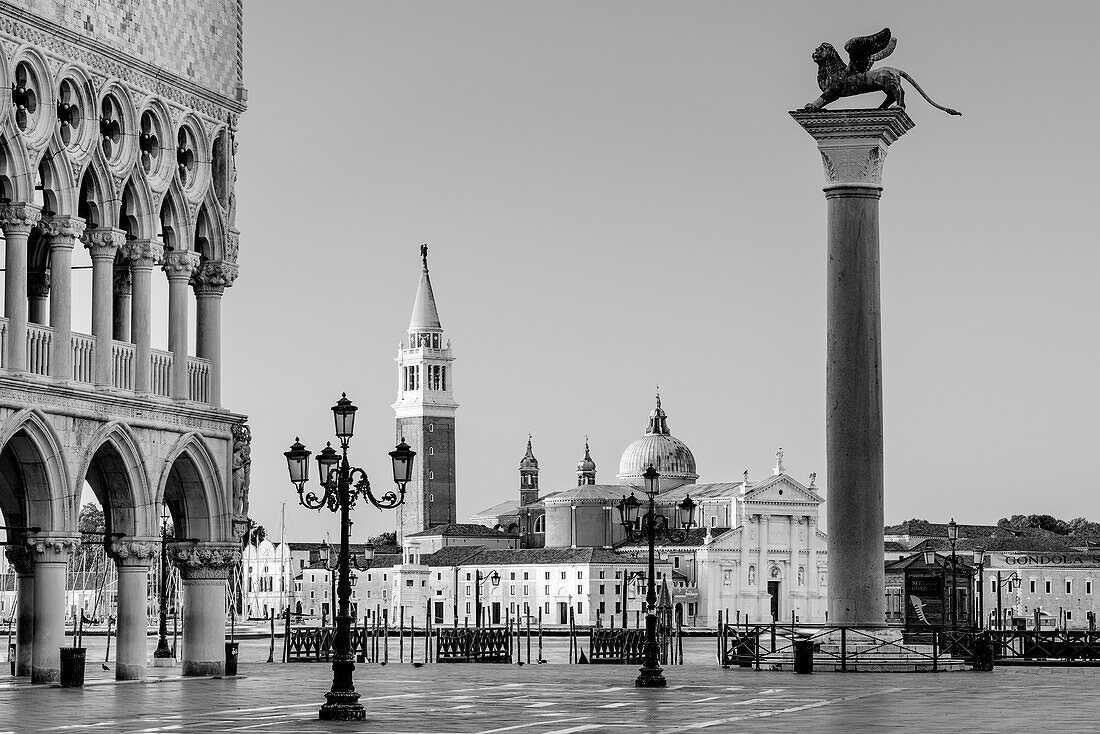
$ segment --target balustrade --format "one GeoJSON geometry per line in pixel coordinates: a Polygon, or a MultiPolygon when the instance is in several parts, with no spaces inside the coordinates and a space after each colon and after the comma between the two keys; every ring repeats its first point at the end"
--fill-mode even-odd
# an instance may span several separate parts
{"type": "Polygon", "coordinates": [[[53,332],[51,328],[35,324],[28,324],[27,343],[27,371],[32,374],[45,376],[49,374],[49,365],[50,347],[53,332]]]}

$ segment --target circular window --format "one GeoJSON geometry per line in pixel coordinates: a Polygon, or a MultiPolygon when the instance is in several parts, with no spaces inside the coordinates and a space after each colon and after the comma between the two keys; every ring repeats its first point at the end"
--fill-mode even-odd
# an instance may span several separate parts
{"type": "Polygon", "coordinates": [[[125,117],[122,106],[113,94],[108,94],[103,99],[101,103],[100,132],[101,139],[100,144],[103,153],[108,162],[115,163],[121,159],[125,131],[125,117]]]}
{"type": "Polygon", "coordinates": [[[19,133],[36,142],[45,138],[50,132],[48,127],[51,116],[52,94],[50,88],[44,86],[46,78],[36,65],[27,60],[22,60],[16,64],[11,86],[11,102],[15,126],[19,133]]]}
{"type": "Polygon", "coordinates": [[[168,162],[170,158],[164,147],[165,141],[165,134],[161,116],[154,109],[147,109],[140,115],[138,140],[140,165],[145,174],[151,179],[162,180],[167,178],[167,172],[171,170],[168,162]]]}

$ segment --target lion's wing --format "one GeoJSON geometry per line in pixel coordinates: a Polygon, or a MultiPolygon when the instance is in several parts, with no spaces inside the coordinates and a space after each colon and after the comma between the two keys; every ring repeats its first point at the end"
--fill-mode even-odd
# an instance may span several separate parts
{"type": "Polygon", "coordinates": [[[844,46],[849,55],[848,74],[861,73],[867,72],[875,62],[889,56],[896,46],[896,41],[889,28],[885,28],[881,31],[871,35],[852,38],[844,46]]]}

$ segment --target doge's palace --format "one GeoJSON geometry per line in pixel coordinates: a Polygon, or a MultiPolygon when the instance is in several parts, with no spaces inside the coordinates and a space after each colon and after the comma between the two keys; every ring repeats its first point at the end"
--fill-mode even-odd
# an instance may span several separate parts
{"type": "Polygon", "coordinates": [[[66,560],[80,543],[105,543],[118,569],[117,678],[144,678],[148,656],[146,607],[148,567],[160,558],[160,510],[166,506],[176,532],[167,554],[181,570],[184,597],[182,663],[183,675],[219,674],[223,667],[225,580],[240,554],[236,531],[246,518],[250,434],[243,417],[222,407],[221,317],[223,297],[238,275],[234,160],[237,118],[244,110],[241,0],[134,1],[100,0],[0,0],[0,88],[11,103],[0,104],[0,224],[4,240],[4,309],[0,327],[0,507],[7,532],[7,554],[18,575],[17,673],[38,682],[57,680],[64,633],[66,560]],[[79,497],[87,483],[105,510],[107,537],[80,535],[77,523],[79,497]],[[74,298],[74,248],[90,257],[90,299],[74,298]],[[167,323],[154,323],[153,297],[166,293],[167,323]],[[73,314],[90,315],[90,334],[73,330],[73,314]],[[153,334],[167,334],[167,350],[152,349],[153,334]]]}

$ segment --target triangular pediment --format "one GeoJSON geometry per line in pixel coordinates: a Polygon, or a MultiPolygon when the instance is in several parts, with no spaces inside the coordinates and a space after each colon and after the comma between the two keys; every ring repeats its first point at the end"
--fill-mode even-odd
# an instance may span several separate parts
{"type": "Polygon", "coordinates": [[[701,547],[710,550],[725,550],[727,551],[740,550],[741,546],[741,536],[743,531],[743,527],[737,527],[713,538],[712,542],[701,547]]]}
{"type": "Polygon", "coordinates": [[[786,474],[774,476],[750,489],[740,500],[747,503],[756,502],[773,504],[794,503],[809,503],[820,504],[825,501],[816,491],[803,485],[799,482],[786,474]]]}

